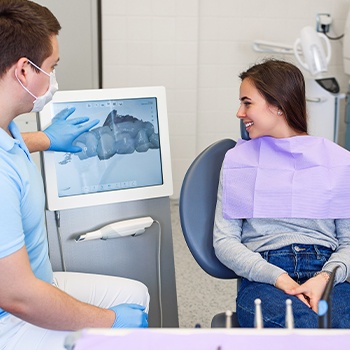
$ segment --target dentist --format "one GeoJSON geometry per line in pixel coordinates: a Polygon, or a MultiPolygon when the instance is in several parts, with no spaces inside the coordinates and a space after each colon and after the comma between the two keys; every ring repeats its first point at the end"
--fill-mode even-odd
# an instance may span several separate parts
{"type": "MultiPolygon", "coordinates": [[[[84,328],[147,327],[147,314],[149,302],[148,289],[140,282],[122,278],[98,275],[63,272],[53,273],[49,259],[44,214],[44,196],[42,180],[14,121],[19,114],[41,110],[58,88],[54,70],[59,60],[59,50],[57,36],[61,25],[48,9],[28,0],[0,0],[0,7],[0,142],[0,348],[13,349],[63,349],[64,340],[68,332],[84,328]]],[[[48,129],[45,135],[38,133],[49,142],[48,148],[57,146],[54,133],[48,129]]],[[[57,116],[56,123],[63,125],[73,110],[67,110],[57,116]]],[[[94,121],[83,128],[90,129],[94,121]]],[[[75,120],[76,125],[85,120],[75,120]]]]}

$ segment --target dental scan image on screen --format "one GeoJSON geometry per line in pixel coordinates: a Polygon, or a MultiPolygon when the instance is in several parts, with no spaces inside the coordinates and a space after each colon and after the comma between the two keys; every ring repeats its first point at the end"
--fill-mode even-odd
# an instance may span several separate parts
{"type": "Polygon", "coordinates": [[[163,183],[159,136],[156,98],[137,98],[133,99],[84,101],[52,104],[54,116],[64,108],[76,107],[72,117],[88,116],[90,120],[99,119],[99,124],[91,130],[80,135],[75,141],[75,145],[81,147],[83,151],[76,153],[63,153],[55,152],[55,163],[57,178],[57,189],[59,197],[78,195],[124,189],[159,185],[163,183]]]}
{"type": "Polygon", "coordinates": [[[47,151],[42,153],[42,169],[44,177],[47,209],[51,211],[88,207],[99,205],[121,203],[169,196],[173,194],[170,146],[165,88],[160,86],[140,87],[59,91],[54,96],[52,101],[44,107],[38,116],[40,130],[43,130],[51,124],[54,117],[64,109],[74,107],[75,111],[67,118],[72,121],[76,118],[88,117],[90,121],[99,120],[98,124],[75,139],[74,144],[80,147],[81,151],[77,153],[47,151]]]}

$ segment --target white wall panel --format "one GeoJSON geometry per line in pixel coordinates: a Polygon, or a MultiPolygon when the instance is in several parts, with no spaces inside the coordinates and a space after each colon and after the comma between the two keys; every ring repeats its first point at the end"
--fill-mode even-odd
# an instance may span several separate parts
{"type": "MultiPolygon", "coordinates": [[[[252,42],[257,39],[286,43],[292,45],[299,35],[301,28],[307,25],[315,26],[317,13],[330,13],[333,19],[330,34],[334,36],[342,34],[350,0],[247,0],[243,2],[236,0],[103,0],[103,30],[104,78],[105,86],[163,85],[167,88],[169,123],[171,142],[175,198],[179,195],[180,186],[186,169],[194,157],[209,144],[221,138],[230,137],[235,139],[239,137],[239,124],[235,117],[238,106],[239,81],[238,74],[267,55],[255,53],[252,49],[252,42]]],[[[336,77],[343,92],[347,90],[348,79],[343,72],[342,53],[342,41],[332,42],[333,55],[329,68],[329,74],[336,77]]],[[[340,141],[342,141],[345,127],[341,124],[340,141]]],[[[295,63],[293,56],[279,56],[295,63]]]]}

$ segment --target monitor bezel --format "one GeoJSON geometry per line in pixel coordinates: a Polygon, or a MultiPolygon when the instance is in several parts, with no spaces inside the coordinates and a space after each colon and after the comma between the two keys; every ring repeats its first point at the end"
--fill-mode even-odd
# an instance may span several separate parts
{"type": "Polygon", "coordinates": [[[54,116],[52,112],[52,104],[58,102],[68,103],[73,102],[132,99],[141,98],[157,98],[158,121],[158,125],[160,141],[160,150],[163,184],[144,187],[121,189],[113,191],[101,192],[63,197],[59,197],[57,186],[57,177],[55,165],[55,152],[51,151],[47,151],[43,152],[41,164],[45,186],[46,200],[46,206],[49,211],[54,211],[87,207],[108,204],[143,200],[154,198],[171,196],[173,192],[170,146],[167,109],[165,88],[161,86],[154,87],[118,88],[58,91],[54,96],[52,101],[46,105],[42,111],[38,114],[39,122],[39,129],[43,130],[52,123],[51,121],[54,116]]]}

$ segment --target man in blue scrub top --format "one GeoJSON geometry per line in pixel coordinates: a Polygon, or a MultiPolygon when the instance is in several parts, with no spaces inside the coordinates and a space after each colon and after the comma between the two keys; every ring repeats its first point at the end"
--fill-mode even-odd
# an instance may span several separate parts
{"type": "MultiPolygon", "coordinates": [[[[54,69],[59,60],[59,50],[57,36],[61,25],[48,9],[28,0],[0,0],[0,7],[0,164],[0,348],[13,349],[62,349],[67,332],[92,327],[146,327],[149,298],[147,289],[141,282],[115,277],[64,272],[53,273],[48,254],[44,213],[44,195],[41,177],[13,120],[20,114],[40,111],[51,98],[57,88],[54,69]]],[[[63,121],[72,112],[67,110],[64,115],[59,116],[63,121]]],[[[48,141],[47,135],[51,141],[50,130],[46,135],[38,133],[48,141]]],[[[35,142],[30,145],[31,150],[35,150],[35,142]]],[[[42,149],[42,142],[38,139],[40,145],[36,149],[42,149]]]]}

